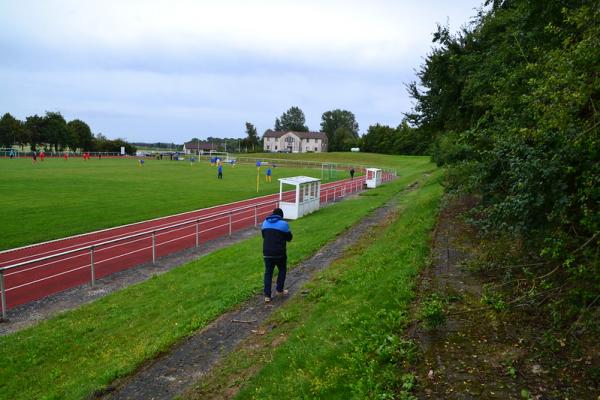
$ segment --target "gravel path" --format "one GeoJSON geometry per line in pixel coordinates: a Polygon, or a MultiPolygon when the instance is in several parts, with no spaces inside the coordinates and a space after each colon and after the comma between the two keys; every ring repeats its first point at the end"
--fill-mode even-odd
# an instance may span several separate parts
{"type": "MultiPolygon", "coordinates": [[[[245,303],[237,310],[225,314],[196,334],[173,347],[171,351],[145,365],[133,376],[116,382],[103,393],[97,393],[97,397],[105,399],[171,399],[202,378],[219,359],[234,349],[244,339],[251,335],[273,312],[284,304],[287,298],[298,293],[305,282],[309,281],[314,272],[324,269],[341,256],[348,247],[358,242],[372,227],[380,224],[397,210],[395,199],[379,208],[318,252],[309,259],[303,262],[288,273],[286,286],[289,290],[289,296],[285,298],[276,298],[268,305],[263,304],[263,295],[257,295],[245,303]]],[[[273,327],[265,327],[269,330],[273,327]]]]}

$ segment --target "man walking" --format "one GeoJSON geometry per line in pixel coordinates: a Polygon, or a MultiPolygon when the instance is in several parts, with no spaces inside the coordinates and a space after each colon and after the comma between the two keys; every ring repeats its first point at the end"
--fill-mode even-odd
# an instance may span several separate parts
{"type": "Polygon", "coordinates": [[[287,222],[283,220],[283,211],[279,208],[275,208],[270,216],[266,218],[262,225],[263,247],[263,253],[265,266],[264,281],[264,302],[268,304],[271,300],[272,278],[275,266],[277,266],[278,270],[276,285],[276,294],[285,296],[288,292],[284,287],[287,269],[287,262],[286,243],[292,240],[292,233],[287,222]]]}

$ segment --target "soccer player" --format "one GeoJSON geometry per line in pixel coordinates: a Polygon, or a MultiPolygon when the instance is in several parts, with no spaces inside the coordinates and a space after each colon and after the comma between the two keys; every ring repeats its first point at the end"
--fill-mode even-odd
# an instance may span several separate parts
{"type": "Polygon", "coordinates": [[[271,182],[272,180],[272,172],[271,167],[268,167],[266,173],[266,182],[271,182]]]}

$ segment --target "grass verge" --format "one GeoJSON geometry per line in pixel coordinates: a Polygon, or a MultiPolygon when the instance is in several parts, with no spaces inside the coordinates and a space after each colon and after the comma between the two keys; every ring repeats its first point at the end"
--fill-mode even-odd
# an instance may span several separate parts
{"type": "MultiPolygon", "coordinates": [[[[256,237],[234,246],[217,251],[165,274],[128,288],[79,309],[59,315],[32,328],[0,338],[0,399],[81,399],[106,386],[116,378],[129,374],[144,362],[167,350],[175,342],[205,326],[219,315],[260,291],[263,271],[260,238],[256,237]]],[[[429,163],[405,168],[400,179],[374,190],[377,196],[360,196],[321,210],[307,217],[290,223],[295,237],[289,248],[289,259],[292,266],[315,252],[327,242],[384,202],[408,184],[414,181],[433,168],[429,163]]]]}
{"type": "Polygon", "coordinates": [[[188,399],[224,398],[232,395],[240,388],[237,399],[375,399],[412,398],[411,390],[415,382],[414,376],[403,372],[403,366],[416,354],[413,344],[403,338],[404,328],[409,321],[408,308],[414,296],[415,280],[429,253],[429,235],[434,224],[442,191],[438,177],[433,177],[425,185],[401,197],[399,216],[387,226],[378,228],[362,243],[347,253],[345,257],[318,275],[304,290],[305,296],[292,299],[266,325],[277,326],[265,336],[249,339],[254,342],[232,353],[212,375],[184,396],[188,399]]]}

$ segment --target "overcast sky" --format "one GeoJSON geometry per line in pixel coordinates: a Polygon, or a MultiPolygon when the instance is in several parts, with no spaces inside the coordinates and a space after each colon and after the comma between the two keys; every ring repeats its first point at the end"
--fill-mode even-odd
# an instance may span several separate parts
{"type": "Polygon", "coordinates": [[[253,123],[260,134],[273,127],[275,119],[292,106],[298,106],[304,111],[309,129],[319,131],[322,112],[339,108],[354,112],[363,135],[371,124],[379,123],[396,126],[412,105],[404,85],[416,79],[414,74],[431,48],[431,39],[437,23],[448,24],[453,32],[469,22],[483,0],[366,0],[360,1],[298,0],[140,1],[110,0],[0,0],[0,115],[8,112],[21,120],[30,115],[58,110],[67,120],[80,119],[89,124],[93,132],[137,142],[183,142],[194,137],[245,137],[245,121],[253,123]]]}

